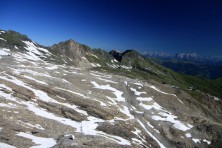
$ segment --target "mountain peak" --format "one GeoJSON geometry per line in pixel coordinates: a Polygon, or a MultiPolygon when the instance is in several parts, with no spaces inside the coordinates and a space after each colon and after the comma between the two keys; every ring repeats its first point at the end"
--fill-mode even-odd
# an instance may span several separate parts
{"type": "Polygon", "coordinates": [[[179,59],[190,60],[194,60],[198,59],[199,55],[198,55],[195,53],[178,53],[178,55],[177,53],[175,57],[179,59]]]}
{"type": "Polygon", "coordinates": [[[70,40],[64,41],[67,42],[69,44],[79,44],[72,39],[68,39],[70,40]]]}
{"type": "MultiPolygon", "coordinates": [[[[81,44],[78,43],[71,39],[69,39],[69,40],[55,44],[51,47],[50,48],[54,54],[58,55],[59,56],[63,56],[69,59],[71,59],[72,63],[74,63],[74,65],[81,65],[81,64],[83,60],[83,57],[86,57],[86,54],[90,52],[91,52],[91,48],[88,47],[88,46],[81,44]]],[[[87,59],[83,61],[87,65],[89,64],[89,62],[87,59]]]]}

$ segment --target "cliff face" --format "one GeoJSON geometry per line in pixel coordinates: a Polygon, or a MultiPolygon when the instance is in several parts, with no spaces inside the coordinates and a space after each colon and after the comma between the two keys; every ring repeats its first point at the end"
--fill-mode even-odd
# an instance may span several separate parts
{"type": "Polygon", "coordinates": [[[90,67],[91,65],[89,61],[87,60],[86,55],[87,54],[91,52],[91,49],[88,47],[84,45],[77,43],[76,42],[72,40],[67,40],[69,41],[61,42],[50,47],[50,51],[55,54],[55,55],[64,57],[65,59],[69,59],[71,63],[72,61],[74,65],[79,66],[90,67]]]}

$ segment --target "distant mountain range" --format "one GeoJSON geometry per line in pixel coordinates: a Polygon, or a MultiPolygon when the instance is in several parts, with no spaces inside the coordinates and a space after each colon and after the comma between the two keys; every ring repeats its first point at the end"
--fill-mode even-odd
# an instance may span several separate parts
{"type": "Polygon", "coordinates": [[[178,53],[174,55],[169,54],[164,52],[144,52],[143,55],[148,58],[153,58],[170,59],[186,61],[199,62],[197,63],[207,64],[212,65],[210,64],[216,65],[214,64],[218,65],[222,64],[222,58],[220,58],[212,56],[206,55],[208,56],[204,55],[199,55],[196,53],[178,53]]]}
{"type": "Polygon", "coordinates": [[[164,52],[145,52],[142,54],[146,57],[157,57],[166,58],[170,57],[170,55],[164,52]]]}
{"type": "Polygon", "coordinates": [[[214,79],[222,77],[222,58],[219,58],[211,56],[205,56],[199,55],[195,53],[178,53],[174,55],[170,55],[166,53],[162,52],[147,52],[143,54],[146,58],[149,58],[158,63],[177,72],[195,76],[200,76],[211,79],[214,79]]]}

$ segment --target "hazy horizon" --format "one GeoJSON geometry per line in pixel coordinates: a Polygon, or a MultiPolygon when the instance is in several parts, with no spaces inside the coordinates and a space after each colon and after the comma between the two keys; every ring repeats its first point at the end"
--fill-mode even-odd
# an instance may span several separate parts
{"type": "Polygon", "coordinates": [[[190,53],[194,52],[201,55],[222,56],[222,27],[222,8],[221,10],[222,2],[214,1],[173,1],[147,1],[143,0],[135,1],[120,0],[120,1],[113,0],[101,1],[103,0],[89,1],[85,0],[81,1],[73,1],[69,0],[59,1],[51,1],[47,0],[41,1],[9,1],[2,2],[2,7],[0,11],[2,21],[0,24],[0,29],[8,30],[9,29],[17,31],[28,36],[35,41],[45,46],[50,46],[54,44],[68,39],[72,39],[80,43],[85,44],[93,48],[101,48],[106,50],[110,50],[114,49],[122,51],[129,49],[137,49],[140,53],[152,51],[165,52],[171,54],[182,52],[190,53]]]}

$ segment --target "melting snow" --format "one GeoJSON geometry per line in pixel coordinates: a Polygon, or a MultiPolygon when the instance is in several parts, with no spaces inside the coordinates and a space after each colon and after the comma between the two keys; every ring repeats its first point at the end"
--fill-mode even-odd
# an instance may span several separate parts
{"type": "Polygon", "coordinates": [[[111,140],[114,140],[120,144],[124,144],[125,145],[130,144],[129,141],[126,140],[122,138],[117,136],[113,136],[102,132],[100,131],[96,131],[96,129],[98,125],[97,123],[100,122],[104,122],[104,120],[93,117],[91,117],[91,116],[86,119],[88,119],[87,121],[77,122],[70,119],[65,118],[56,116],[52,113],[47,112],[46,110],[38,107],[32,102],[23,102],[25,101],[21,102],[26,105],[28,109],[29,110],[33,112],[37,115],[48,119],[54,120],[60,123],[76,128],[76,132],[82,132],[87,135],[101,135],[101,136],[110,138],[110,137],[114,138],[111,140]],[[118,139],[120,141],[118,141],[114,139],[118,139]]]}
{"type": "Polygon", "coordinates": [[[107,134],[99,134],[104,137],[112,140],[118,143],[118,144],[125,145],[131,145],[131,143],[127,140],[121,137],[111,135],[107,134]]]}
{"type": "Polygon", "coordinates": [[[214,100],[219,101],[220,99],[219,98],[214,96],[214,98],[213,96],[214,100]]]}
{"type": "Polygon", "coordinates": [[[0,40],[6,41],[6,42],[8,41],[2,38],[0,38],[0,40]]]}
{"type": "MultiPolygon", "coordinates": [[[[42,61],[39,57],[39,56],[43,57],[47,57],[44,55],[50,55],[51,53],[47,50],[43,48],[38,47],[32,42],[27,41],[23,41],[26,45],[28,47],[25,47],[27,50],[26,54],[21,55],[20,59],[21,58],[25,58],[29,60],[36,61],[42,61]],[[44,52],[46,54],[41,53],[44,52]],[[40,52],[41,50],[42,52],[40,52]]],[[[17,55],[18,57],[18,54],[17,55]]]]}
{"type": "Polygon", "coordinates": [[[92,54],[90,55],[93,56],[98,59],[99,59],[96,55],[92,54]]]}
{"type": "Polygon", "coordinates": [[[129,110],[128,107],[124,106],[123,105],[123,109],[119,108],[120,111],[125,114],[130,118],[128,119],[134,119],[134,116],[132,114],[131,115],[129,110]]]}
{"type": "Polygon", "coordinates": [[[4,56],[9,55],[10,50],[5,48],[1,48],[0,51],[0,56],[4,56]]]}
{"type": "Polygon", "coordinates": [[[48,84],[42,81],[40,81],[36,79],[35,79],[32,77],[25,75],[23,76],[26,78],[32,80],[41,84],[48,85],[48,84]]]}
{"type": "Polygon", "coordinates": [[[54,70],[58,68],[58,66],[56,65],[52,65],[54,66],[50,66],[44,67],[49,70],[54,70]]]}
{"type": "Polygon", "coordinates": [[[141,126],[141,128],[142,126],[145,130],[150,136],[151,137],[158,143],[161,148],[166,148],[161,142],[148,131],[144,125],[140,120],[137,120],[141,126]]]}
{"type": "Polygon", "coordinates": [[[25,125],[29,127],[36,128],[41,130],[45,130],[40,124],[36,124],[34,125],[30,123],[24,122],[19,120],[18,122],[22,124],[21,125],[25,126],[23,125],[25,125]]]}
{"type": "Polygon", "coordinates": [[[185,135],[187,138],[191,138],[192,137],[190,133],[186,133],[185,135]]]}
{"type": "Polygon", "coordinates": [[[160,105],[155,102],[151,105],[143,104],[145,103],[140,102],[140,104],[138,104],[147,110],[149,110],[153,108],[157,110],[161,110],[162,108],[160,105]]]}
{"type": "Polygon", "coordinates": [[[133,83],[133,84],[143,87],[143,84],[138,82],[137,83],[133,83]]]}
{"type": "Polygon", "coordinates": [[[132,138],[133,143],[137,144],[142,145],[145,147],[146,147],[142,142],[142,141],[135,138],[132,138]]]}
{"type": "Polygon", "coordinates": [[[88,97],[87,97],[84,95],[80,93],[69,90],[61,88],[56,87],[54,88],[58,89],[69,92],[82,97],[85,98],[90,98],[88,97]]]}
{"type": "Polygon", "coordinates": [[[211,143],[212,142],[205,139],[203,141],[204,142],[206,142],[209,146],[211,143]]]}
{"type": "Polygon", "coordinates": [[[137,97],[137,100],[142,101],[152,101],[154,99],[150,97],[137,97]]]}
{"type": "Polygon", "coordinates": [[[0,148],[17,148],[15,147],[5,143],[1,143],[0,141],[0,148]]]}
{"type": "Polygon", "coordinates": [[[148,86],[151,88],[163,94],[166,94],[171,95],[177,97],[175,94],[172,94],[164,92],[154,86],[148,86]]]}
{"type": "Polygon", "coordinates": [[[90,64],[94,67],[95,67],[97,66],[92,63],[90,64]]]}
{"type": "Polygon", "coordinates": [[[105,82],[114,83],[112,84],[117,84],[117,82],[110,80],[99,77],[100,78],[96,78],[105,82]]]}
{"type": "Polygon", "coordinates": [[[178,118],[170,113],[167,114],[167,113],[160,112],[159,114],[165,117],[156,116],[158,115],[152,116],[153,121],[154,120],[168,121],[174,124],[173,125],[173,126],[178,129],[184,131],[186,131],[192,128],[193,126],[189,124],[187,125],[184,124],[180,121],[174,119],[176,118],[178,118]]]}
{"type": "Polygon", "coordinates": [[[101,67],[101,65],[97,63],[96,66],[101,67]]]}
{"type": "MultiPolygon", "coordinates": [[[[17,98],[12,97],[11,94],[6,93],[0,90],[0,96],[1,96],[8,100],[15,102],[19,104],[22,104],[20,102],[15,99],[17,98]]],[[[0,87],[4,88],[10,91],[13,91],[11,90],[13,89],[9,88],[3,84],[0,84],[0,87]]],[[[1,79],[1,78],[0,77],[0,79],[1,79]]]]}
{"type": "Polygon", "coordinates": [[[95,88],[105,90],[109,90],[113,92],[116,96],[116,100],[119,101],[125,101],[125,99],[126,98],[122,97],[123,92],[120,91],[110,86],[109,84],[105,85],[100,85],[95,82],[96,81],[91,81],[91,82],[94,86],[95,88]]]}
{"type": "Polygon", "coordinates": [[[15,108],[16,108],[16,105],[11,103],[6,104],[4,103],[0,103],[0,107],[15,108]]]}
{"type": "Polygon", "coordinates": [[[201,139],[192,138],[192,139],[195,143],[199,143],[197,142],[202,143],[200,141],[201,139]]]}
{"type": "Polygon", "coordinates": [[[106,63],[107,65],[113,68],[117,68],[120,67],[114,64],[110,65],[111,64],[106,63]]]}
{"type": "Polygon", "coordinates": [[[31,148],[48,148],[54,146],[56,144],[56,140],[52,139],[54,138],[50,138],[38,137],[27,133],[21,132],[15,135],[20,136],[25,138],[30,139],[31,139],[34,144],[35,142],[36,146],[32,146],[31,148]]]}
{"type": "Polygon", "coordinates": [[[130,88],[130,90],[134,92],[135,95],[140,96],[142,94],[146,94],[146,92],[139,92],[135,89],[134,88],[130,88]]]}
{"type": "Polygon", "coordinates": [[[131,67],[127,67],[129,66],[122,65],[121,67],[128,70],[131,69],[133,68],[131,67]]]}

